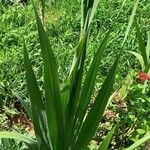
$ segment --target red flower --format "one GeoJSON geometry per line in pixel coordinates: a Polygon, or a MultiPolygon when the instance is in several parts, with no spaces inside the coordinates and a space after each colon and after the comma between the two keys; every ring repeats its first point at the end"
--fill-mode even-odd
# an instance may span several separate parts
{"type": "Polygon", "coordinates": [[[139,72],[138,75],[137,81],[142,82],[147,81],[145,80],[150,80],[150,77],[147,73],[143,72],[139,72]]]}

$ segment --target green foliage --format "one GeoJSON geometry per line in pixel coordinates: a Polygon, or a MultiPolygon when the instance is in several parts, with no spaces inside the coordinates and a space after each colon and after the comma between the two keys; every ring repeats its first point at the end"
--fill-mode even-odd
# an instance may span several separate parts
{"type": "Polygon", "coordinates": [[[143,71],[147,73],[149,72],[150,68],[150,64],[149,59],[150,61],[149,55],[150,51],[149,47],[149,43],[150,39],[149,40],[149,36],[148,34],[147,46],[145,46],[145,43],[142,37],[142,32],[141,34],[140,29],[137,23],[136,24],[136,33],[139,46],[139,50],[140,54],[135,52],[129,52],[131,53],[139,60],[142,70],[143,71]]]}
{"type": "Polygon", "coordinates": [[[126,149],[129,150],[134,150],[136,148],[150,139],[150,135],[147,135],[145,136],[141,139],[136,142],[128,148],[126,149]]]}
{"type": "Polygon", "coordinates": [[[1,139],[0,142],[0,149],[3,150],[9,150],[7,149],[12,150],[23,150],[27,148],[26,146],[21,143],[23,142],[18,141],[16,142],[15,140],[11,139],[1,139]]]}
{"type": "MultiPolygon", "coordinates": [[[[149,111],[149,86],[144,95],[142,92],[143,85],[136,83],[136,74],[132,79],[132,83],[128,83],[122,82],[130,69],[134,69],[134,72],[138,72],[140,68],[135,60],[123,50],[135,50],[136,41],[134,32],[131,27],[132,22],[135,15],[140,16],[139,24],[143,26],[142,30],[147,32],[149,27],[148,23],[149,19],[149,4],[147,1],[139,2],[139,6],[137,10],[138,1],[123,1],[113,1],[111,0],[99,2],[99,7],[97,7],[98,1],[85,2],[82,9],[81,33],[80,26],[79,1],[58,1],[56,0],[50,8],[47,0],[44,7],[44,23],[46,34],[37,15],[39,29],[43,60],[41,59],[40,48],[38,41],[38,36],[34,19],[33,8],[29,5],[25,7],[17,3],[12,5],[1,5],[0,16],[1,27],[0,32],[0,64],[0,109],[0,125],[5,126],[7,118],[7,112],[15,115],[10,105],[16,101],[20,101],[28,115],[31,117],[34,124],[36,140],[37,144],[24,145],[21,141],[17,142],[11,139],[2,139],[0,145],[5,149],[26,149],[28,145],[32,149],[38,149],[45,145],[47,149],[60,149],[63,144],[66,150],[69,146],[72,148],[85,147],[89,144],[87,149],[98,149],[99,145],[105,145],[105,149],[113,148],[120,149],[124,147],[128,147],[143,137],[149,130],[149,119],[148,115],[149,111]],[[116,82],[114,87],[117,94],[120,95],[121,103],[127,104],[127,112],[121,108],[120,104],[111,105],[115,102],[113,100],[110,105],[106,104],[111,92],[107,95],[105,90],[112,91],[112,85],[107,87],[102,83],[107,83],[113,76],[110,77],[110,67],[116,56],[121,51],[123,51],[119,66],[120,70],[117,74],[116,82]],[[105,115],[103,115],[106,105],[112,110],[120,114],[116,120],[111,119],[107,120],[106,128],[101,127],[104,123],[105,115]],[[24,47],[26,64],[28,93],[32,97],[30,102],[26,93],[26,85],[24,77],[24,71],[22,51],[22,35],[24,35],[25,41],[24,47]],[[112,127],[117,121],[118,127],[113,137],[113,141],[109,147],[112,135],[112,127]],[[104,102],[103,95],[106,99],[103,107],[99,103],[104,102]],[[135,3],[133,11],[130,8],[135,3]],[[109,31],[108,30],[113,26],[113,30],[109,31]],[[30,56],[30,62],[28,58],[28,52],[30,56]],[[91,122],[96,123],[90,126],[91,122]],[[127,21],[131,22],[126,25],[127,21]],[[120,9],[121,3],[123,7],[120,9]],[[102,121],[100,125],[98,121],[102,121]],[[60,143],[58,147],[56,143],[60,143]],[[93,20],[93,13],[95,15],[93,20]],[[120,88],[120,81],[122,84],[120,88]],[[130,36],[127,36],[130,32],[130,36]]],[[[144,45],[148,57],[149,55],[149,46],[150,42],[147,42],[147,48],[144,44],[139,44],[139,48],[144,45]]],[[[139,42],[141,37],[143,42],[145,43],[143,31],[137,35],[139,42]]],[[[141,63],[145,63],[142,56],[132,51],[139,58],[141,63]]],[[[136,27],[136,33],[140,28],[136,27]]],[[[13,126],[12,130],[17,130],[13,126]]]]}
{"type": "MultiPolygon", "coordinates": [[[[26,75],[27,85],[31,101],[32,117],[33,122],[38,145],[39,149],[81,149],[87,146],[96,130],[97,127],[105,109],[108,100],[111,93],[112,88],[115,76],[116,69],[118,61],[118,58],[113,66],[104,83],[88,115],[84,114],[87,118],[83,122],[83,118],[77,122],[78,118],[81,114],[79,112],[76,117],[76,112],[78,112],[78,106],[85,99],[80,99],[81,85],[84,64],[86,53],[87,38],[91,20],[95,11],[97,3],[93,0],[93,4],[88,4],[87,8],[86,18],[86,22],[84,22],[84,30],[81,36],[72,65],[70,74],[67,80],[66,85],[68,87],[67,92],[68,95],[65,100],[66,101],[66,106],[62,105],[61,95],[60,92],[56,61],[48,41],[47,35],[35,9],[35,13],[38,27],[38,32],[39,34],[43,60],[44,70],[44,78],[45,100],[45,111],[39,89],[27,55],[26,48],[24,47],[26,75]],[[96,122],[93,124],[92,131],[91,129],[91,122],[96,122]],[[91,14],[87,13],[91,9],[91,14]],[[44,125],[42,121],[46,121],[44,125]],[[96,119],[93,117],[97,115],[96,119]],[[99,103],[101,106],[99,109],[99,103]]],[[[89,89],[88,87],[82,90],[92,90],[93,88],[89,89]]],[[[89,69],[89,73],[87,75],[92,73],[92,69],[89,69]]],[[[92,92],[90,92],[88,99],[91,97],[92,92]]],[[[93,62],[91,68],[94,69],[93,62]]],[[[93,78],[95,81],[96,73],[93,78]]],[[[87,106],[83,109],[87,110],[87,106]]],[[[98,64],[98,62],[94,62],[97,64],[98,64]]],[[[95,58],[92,60],[95,61],[95,58]]],[[[85,79],[86,85],[87,83],[85,79]]]]}
{"type": "MultiPolygon", "coordinates": [[[[149,43],[150,39],[149,38],[150,38],[148,34],[148,37],[147,44],[145,47],[145,42],[142,36],[142,34],[140,30],[139,25],[138,26],[137,22],[135,23],[136,27],[136,33],[138,44],[139,49],[139,53],[131,51],[127,51],[130,53],[134,55],[138,60],[141,66],[142,71],[148,74],[150,73],[150,63],[149,52],[150,54],[149,43]]],[[[147,86],[148,88],[148,81],[145,81],[143,89],[143,93],[147,92],[146,91],[147,86]]]]}
{"type": "Polygon", "coordinates": [[[98,150],[104,149],[102,150],[108,150],[108,146],[109,146],[111,140],[115,130],[115,128],[113,128],[103,141],[99,147],[98,150]]]}
{"type": "MultiPolygon", "coordinates": [[[[38,149],[81,149],[87,146],[95,132],[101,119],[108,101],[110,95],[112,90],[113,84],[115,77],[117,65],[119,59],[116,60],[106,79],[101,88],[89,113],[85,113],[88,107],[84,107],[85,111],[78,123],[78,119],[80,116],[80,109],[85,105],[78,109],[78,104],[80,107],[80,103],[84,103],[84,99],[80,99],[80,93],[83,93],[84,90],[89,91],[88,100],[91,97],[93,89],[94,83],[98,69],[98,64],[99,62],[96,54],[94,58],[90,68],[87,74],[88,77],[85,81],[86,85],[89,82],[90,76],[93,78],[93,83],[91,88],[82,89],[81,87],[83,72],[84,63],[86,56],[87,38],[89,30],[90,25],[98,4],[98,1],[92,1],[86,6],[86,20],[84,23],[84,30],[81,35],[80,39],[73,62],[70,73],[67,80],[65,87],[68,86],[67,93],[68,97],[65,97],[66,105],[62,105],[61,92],[60,92],[58,75],[57,70],[57,64],[49,42],[47,34],[44,29],[44,28],[35,8],[35,12],[37,23],[40,42],[42,53],[43,62],[44,70],[44,75],[45,107],[42,98],[41,93],[38,87],[38,84],[32,69],[28,56],[25,45],[24,46],[24,58],[26,73],[26,78],[28,90],[30,96],[32,116],[31,116],[34,126],[35,134],[37,142],[38,149]],[[93,125],[92,130],[88,131],[91,127],[91,122],[95,122],[93,125]],[[93,77],[92,71],[96,65],[95,72],[93,77]],[[87,117],[85,120],[82,118],[87,117]],[[99,104],[101,106],[99,109],[99,104]],[[96,118],[93,117],[96,116],[96,118]]],[[[10,138],[19,138],[22,140],[21,136],[9,133],[8,136],[10,138]]],[[[35,149],[34,144],[31,144],[30,141],[26,141],[25,136],[23,141],[30,145],[35,149]]],[[[106,45],[109,34],[107,34],[103,42],[105,46],[106,45]]],[[[2,138],[7,138],[7,134],[5,132],[5,137],[3,132],[0,133],[2,138]]],[[[87,100],[85,104],[87,105],[91,101],[87,100]]],[[[104,47],[102,43],[102,51],[104,47]]]]}

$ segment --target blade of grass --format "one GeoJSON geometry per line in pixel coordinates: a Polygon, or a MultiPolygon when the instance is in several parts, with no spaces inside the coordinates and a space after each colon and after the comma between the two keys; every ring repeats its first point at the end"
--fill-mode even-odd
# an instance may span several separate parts
{"type": "Polygon", "coordinates": [[[134,55],[139,61],[143,71],[145,70],[145,67],[143,57],[139,54],[135,52],[131,51],[127,51],[130,53],[134,55]]]}
{"type": "Polygon", "coordinates": [[[64,147],[64,143],[63,139],[64,131],[63,112],[62,104],[61,99],[59,86],[59,82],[57,68],[57,64],[51,48],[47,34],[45,31],[41,21],[39,17],[35,8],[36,7],[34,7],[36,18],[39,36],[42,53],[44,69],[44,84],[46,103],[46,112],[50,134],[51,140],[52,138],[52,143],[54,147],[54,149],[57,148],[57,149],[62,148],[64,147]]]}
{"type": "Polygon", "coordinates": [[[77,53],[75,57],[75,63],[73,64],[73,68],[71,73],[69,77],[70,82],[71,84],[70,86],[69,99],[66,112],[66,117],[65,128],[66,126],[65,132],[67,136],[66,137],[66,147],[67,147],[71,140],[72,134],[71,136],[74,122],[74,116],[76,111],[79,98],[80,91],[81,89],[81,85],[83,70],[85,58],[86,48],[87,35],[85,35],[81,40],[79,43],[79,46],[77,48],[77,53]],[[68,125],[69,123],[69,127],[68,125]]]}
{"type": "MultiPolygon", "coordinates": [[[[64,88],[65,89],[69,90],[68,91],[68,94],[67,95],[69,96],[67,102],[66,102],[68,106],[67,105],[68,109],[67,107],[68,111],[68,115],[70,115],[70,111],[73,111],[74,113],[75,108],[75,104],[76,106],[77,102],[75,102],[71,95],[72,92],[75,93],[75,91],[73,91],[78,89],[74,87],[77,85],[76,81],[78,80],[76,80],[78,77],[78,73],[81,67],[83,67],[84,64],[80,65],[82,59],[83,51],[85,54],[86,49],[85,48],[87,37],[87,35],[86,35],[82,37],[77,48],[75,56],[72,64],[72,68],[71,68],[69,76],[66,82],[66,84],[64,88]]],[[[76,94],[78,93],[79,95],[79,90],[76,94]]],[[[81,78],[80,81],[81,83],[81,78]]],[[[66,90],[65,91],[66,93],[66,90]]]]}
{"type": "Polygon", "coordinates": [[[92,0],[88,1],[86,0],[81,2],[82,3],[81,10],[82,8],[81,23],[81,29],[84,25],[84,31],[85,32],[81,33],[81,41],[77,49],[77,53],[76,53],[74,61],[76,63],[73,63],[73,68],[71,72],[71,87],[69,101],[67,108],[67,116],[68,120],[66,124],[70,123],[70,130],[67,129],[69,135],[68,139],[70,139],[72,132],[73,125],[74,119],[73,119],[76,112],[77,104],[78,106],[79,94],[80,94],[83,71],[84,63],[86,55],[86,50],[87,38],[89,30],[90,25],[94,16],[96,9],[98,5],[99,0],[92,0]]]}
{"type": "MultiPolygon", "coordinates": [[[[147,59],[148,60],[149,60],[150,54],[150,30],[148,33],[148,40],[146,49],[147,59]]],[[[150,62],[149,61],[149,63],[150,63],[150,62]]]]}
{"type": "Polygon", "coordinates": [[[0,131],[0,139],[12,139],[23,142],[26,144],[29,149],[34,150],[39,150],[38,146],[36,141],[29,137],[16,132],[2,131],[0,131]]]}
{"type": "Polygon", "coordinates": [[[19,101],[23,107],[30,118],[32,118],[31,108],[30,107],[29,102],[22,99],[20,95],[20,94],[17,93],[12,91],[13,93],[19,101]]]}
{"type": "Polygon", "coordinates": [[[45,0],[39,0],[40,4],[39,8],[40,10],[41,16],[41,20],[44,25],[45,10],[45,0]]]}
{"type": "Polygon", "coordinates": [[[135,23],[136,29],[136,33],[139,46],[139,50],[143,58],[145,67],[146,68],[148,64],[147,56],[146,51],[146,49],[143,38],[142,37],[142,32],[141,34],[140,29],[137,23],[138,22],[135,23]]]}
{"type": "Polygon", "coordinates": [[[119,56],[114,63],[112,68],[111,69],[102,86],[102,87],[99,92],[96,98],[94,103],[91,108],[91,109],[88,114],[83,124],[80,132],[78,138],[74,147],[74,149],[81,149],[85,147],[87,145],[94,134],[98,126],[99,122],[100,121],[105,109],[107,105],[108,100],[112,90],[115,77],[117,65],[118,64],[119,56]]]}
{"type": "MultiPolygon", "coordinates": [[[[72,94],[75,95],[75,100],[76,98],[77,100],[80,92],[79,90],[81,86],[82,77],[84,64],[86,52],[86,47],[87,39],[89,28],[90,25],[94,16],[96,9],[98,5],[99,0],[91,0],[89,1],[85,0],[81,2],[83,8],[82,9],[82,17],[81,19],[84,24],[84,28],[86,28],[84,32],[85,34],[83,35],[82,33],[83,40],[83,44],[82,41],[82,37],[81,40],[81,46],[80,48],[80,44],[77,50],[77,53],[75,57],[76,62],[74,63],[76,67],[73,68],[75,68],[74,71],[74,75],[72,81],[72,89],[71,93],[73,91],[77,94],[72,94]],[[86,21],[84,22],[84,21],[85,15],[86,17],[86,21]],[[74,83],[75,80],[75,85],[74,83]],[[77,90],[75,91],[73,90],[77,90]]],[[[70,98],[73,102],[74,100],[74,99],[72,97],[70,98]]],[[[75,105],[77,104],[76,100],[75,101],[75,105]]]]}
{"type": "MultiPolygon", "coordinates": [[[[23,47],[24,53],[24,61],[26,73],[26,79],[27,87],[30,98],[31,103],[32,119],[34,127],[35,134],[37,138],[38,142],[38,144],[42,144],[46,145],[45,146],[46,149],[50,143],[48,143],[47,136],[47,131],[45,125],[46,124],[45,121],[44,116],[43,118],[44,106],[42,100],[41,93],[38,86],[37,81],[36,79],[29,60],[27,51],[24,42],[24,49],[23,47]]],[[[39,145],[40,148],[41,145],[39,145]]]]}
{"type": "Polygon", "coordinates": [[[70,135],[68,139],[70,139],[70,137],[72,133],[73,121],[74,115],[76,111],[76,108],[78,103],[79,95],[81,88],[82,77],[84,64],[85,59],[86,55],[86,49],[87,39],[89,28],[90,25],[94,16],[94,14],[98,5],[99,0],[92,0],[88,1],[86,0],[81,2],[82,3],[81,10],[82,8],[81,26],[81,30],[84,25],[84,31],[85,32],[81,33],[81,48],[79,44],[79,46],[76,53],[73,65],[73,71],[71,71],[71,87],[69,101],[67,108],[67,115],[69,116],[65,117],[69,119],[68,120],[66,124],[70,123],[70,130],[67,130],[69,134],[70,135]],[[82,42],[83,39],[83,44],[82,42]],[[70,122],[71,120],[71,124],[70,122]],[[76,94],[73,94],[74,93],[76,94]]]}
{"type": "Polygon", "coordinates": [[[124,0],[122,4],[121,9],[123,8],[127,0],[124,0]]]}
{"type": "Polygon", "coordinates": [[[80,39],[79,43],[77,47],[75,55],[73,60],[72,67],[71,67],[68,79],[71,81],[71,85],[72,85],[75,79],[75,77],[77,73],[81,58],[82,58],[83,51],[85,51],[85,46],[84,45],[86,44],[87,40],[88,33],[85,33],[80,39]]]}
{"type": "Polygon", "coordinates": [[[93,90],[95,83],[96,78],[99,66],[102,56],[102,55],[107,44],[110,33],[110,30],[106,35],[101,44],[100,47],[95,56],[93,59],[93,60],[87,73],[83,86],[81,94],[81,98],[80,98],[81,100],[79,104],[78,110],[76,115],[76,119],[78,119],[76,123],[79,125],[77,126],[81,126],[81,124],[85,115],[86,111],[88,107],[88,105],[90,101],[93,90]]]}
{"type": "Polygon", "coordinates": [[[134,150],[141,145],[150,139],[150,134],[149,134],[147,135],[146,135],[141,139],[136,142],[128,148],[125,149],[127,150],[134,150]]]}
{"type": "Polygon", "coordinates": [[[84,27],[86,17],[87,11],[87,0],[81,0],[81,35],[82,35],[84,27]]]}
{"type": "Polygon", "coordinates": [[[89,27],[90,26],[93,19],[95,13],[97,9],[99,2],[99,0],[93,0],[92,4],[93,2],[93,4],[90,16],[88,24],[88,29],[89,27]]]}
{"type": "MultiPolygon", "coordinates": [[[[82,12],[81,10],[82,15],[81,20],[81,31],[83,26],[84,26],[84,35],[82,32],[80,40],[79,45],[76,52],[73,63],[70,75],[71,83],[71,87],[69,101],[67,108],[67,117],[65,118],[68,118],[66,122],[66,124],[70,123],[70,130],[67,129],[67,131],[69,134],[70,135],[68,139],[70,139],[70,138],[72,131],[73,121],[72,117],[73,118],[76,111],[76,108],[78,103],[79,95],[81,87],[82,78],[84,63],[86,55],[86,49],[87,37],[89,29],[88,30],[87,26],[89,22],[89,15],[93,6],[94,1],[92,0],[88,1],[86,0],[81,2],[82,6],[81,5],[82,12]]],[[[94,16],[94,11],[93,14],[94,16]]],[[[92,17],[91,20],[92,22],[92,17]]]]}
{"type": "Polygon", "coordinates": [[[10,138],[8,139],[13,139],[24,142],[28,144],[36,144],[36,141],[29,137],[16,132],[2,131],[0,131],[0,138],[8,138],[6,139],[10,138]]]}
{"type": "Polygon", "coordinates": [[[115,128],[114,128],[110,131],[111,132],[107,134],[107,135],[100,145],[98,149],[99,150],[108,150],[108,147],[112,138],[113,134],[114,134],[115,128]]]}
{"type": "MultiPolygon", "coordinates": [[[[83,30],[82,29],[83,33],[84,33],[90,29],[90,26],[92,21],[97,8],[99,3],[99,0],[91,0],[87,1],[87,0],[83,2],[85,4],[80,5],[85,8],[82,8],[82,12],[83,10],[84,12],[82,15],[81,21],[83,30]]],[[[82,35],[82,32],[81,33],[82,35]]]]}
{"type": "Polygon", "coordinates": [[[133,22],[134,18],[135,17],[137,8],[138,8],[139,0],[136,0],[135,5],[134,3],[134,7],[132,11],[128,25],[126,30],[124,40],[123,38],[122,48],[123,46],[124,45],[128,35],[133,22]]]}
{"type": "Polygon", "coordinates": [[[121,7],[118,12],[116,16],[116,20],[115,18],[114,22],[112,26],[116,23],[118,22],[116,21],[121,13],[121,11],[122,11],[124,6],[125,6],[127,0],[124,0],[122,3],[121,7]]]}

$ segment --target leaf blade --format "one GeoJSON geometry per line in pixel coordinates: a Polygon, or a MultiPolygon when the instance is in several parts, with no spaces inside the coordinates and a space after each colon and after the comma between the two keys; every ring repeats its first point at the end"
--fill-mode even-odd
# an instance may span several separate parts
{"type": "Polygon", "coordinates": [[[108,146],[109,146],[111,140],[115,130],[115,128],[113,128],[107,135],[103,141],[102,142],[98,149],[99,150],[108,150],[108,146]]]}
{"type": "Polygon", "coordinates": [[[139,54],[135,52],[131,51],[127,51],[132,54],[139,60],[141,67],[144,72],[145,68],[143,57],[139,54]]]}
{"type": "Polygon", "coordinates": [[[32,119],[34,127],[35,134],[38,141],[38,144],[45,144],[45,148],[46,147],[49,145],[47,140],[47,136],[45,124],[42,123],[44,119],[43,116],[44,107],[42,101],[41,93],[39,89],[38,84],[36,79],[32,68],[30,62],[26,48],[25,43],[24,44],[23,48],[24,52],[24,63],[25,67],[26,79],[27,87],[30,98],[31,103],[32,119]]]}
{"type": "MultiPolygon", "coordinates": [[[[149,60],[150,54],[150,30],[148,33],[148,40],[146,50],[147,60],[149,60]]],[[[150,63],[150,62],[149,61],[149,63],[150,63]]]]}
{"type": "Polygon", "coordinates": [[[139,0],[136,0],[135,4],[132,11],[129,21],[125,34],[125,36],[122,43],[122,48],[126,40],[128,35],[133,22],[134,18],[135,17],[137,8],[138,8],[139,0]]]}
{"type": "Polygon", "coordinates": [[[53,147],[54,145],[54,149],[57,147],[63,147],[63,134],[64,130],[63,113],[62,115],[63,110],[61,100],[59,84],[59,81],[57,69],[57,63],[50,45],[49,41],[48,36],[44,28],[36,10],[35,7],[34,7],[37,24],[40,42],[42,55],[44,68],[44,84],[46,103],[46,112],[48,123],[50,138],[51,136],[53,147]]]}
{"type": "Polygon", "coordinates": [[[103,53],[108,41],[110,33],[110,31],[106,33],[106,35],[103,40],[99,48],[99,49],[95,55],[86,76],[81,93],[81,97],[80,98],[81,100],[79,104],[76,116],[76,119],[78,119],[76,123],[78,124],[78,121],[80,125],[81,124],[85,115],[87,108],[88,105],[92,94],[95,83],[96,78],[99,66],[102,56],[103,53]]]}
{"type": "Polygon", "coordinates": [[[148,64],[147,56],[146,52],[146,48],[144,44],[144,41],[142,37],[142,32],[141,34],[140,29],[137,23],[135,23],[136,29],[136,33],[139,46],[139,51],[140,51],[142,58],[143,56],[144,64],[145,68],[147,68],[148,64]]]}
{"type": "Polygon", "coordinates": [[[142,144],[149,140],[150,138],[150,134],[146,135],[141,139],[136,142],[132,145],[129,147],[125,149],[127,150],[133,150],[138,147],[142,144]]]}
{"type": "Polygon", "coordinates": [[[102,116],[107,105],[108,100],[112,90],[115,77],[117,66],[119,59],[119,57],[118,56],[116,60],[113,65],[113,66],[110,71],[103,84],[102,87],[99,92],[92,107],[87,116],[83,124],[79,135],[77,141],[75,145],[75,149],[77,149],[81,147],[83,147],[88,144],[90,140],[94,134],[96,130],[100,120],[102,116]],[[92,125],[91,123],[92,121],[92,125]]]}
{"type": "Polygon", "coordinates": [[[0,131],[0,138],[4,138],[9,139],[7,138],[12,139],[13,139],[24,142],[28,144],[34,144],[37,142],[31,138],[16,132],[2,131],[0,131]]]}

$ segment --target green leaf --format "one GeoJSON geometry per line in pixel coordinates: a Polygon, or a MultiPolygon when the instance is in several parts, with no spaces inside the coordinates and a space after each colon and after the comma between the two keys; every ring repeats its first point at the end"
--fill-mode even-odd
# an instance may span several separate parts
{"type": "Polygon", "coordinates": [[[0,138],[12,139],[24,142],[28,144],[36,144],[36,141],[29,137],[16,132],[2,131],[0,131],[0,138]]]}
{"type": "Polygon", "coordinates": [[[17,97],[17,98],[23,107],[30,118],[32,118],[32,115],[31,108],[28,101],[22,99],[20,95],[21,94],[19,94],[15,92],[12,93],[17,97]]]}
{"type": "Polygon", "coordinates": [[[72,130],[74,122],[74,116],[77,109],[77,105],[79,100],[79,96],[81,88],[81,83],[83,75],[83,70],[85,58],[86,50],[87,34],[85,34],[80,40],[76,52],[72,66],[72,68],[70,72],[70,74],[68,78],[67,83],[70,83],[70,85],[65,85],[70,87],[69,92],[69,98],[67,103],[66,116],[65,127],[66,139],[65,141],[67,146],[70,142],[72,135],[72,130]]]}
{"type": "MultiPolygon", "coordinates": [[[[35,134],[38,142],[38,144],[43,144],[45,145],[45,149],[47,147],[49,147],[50,143],[48,143],[47,134],[46,123],[44,115],[44,106],[42,100],[41,93],[38,86],[37,81],[36,79],[29,60],[27,51],[24,42],[24,60],[26,75],[26,80],[28,92],[30,97],[31,105],[32,115],[32,119],[34,127],[35,134]]],[[[41,145],[39,145],[40,148],[41,145]]]]}
{"type": "Polygon", "coordinates": [[[81,34],[84,33],[89,30],[90,26],[92,21],[97,8],[99,3],[99,0],[82,0],[81,3],[81,34]]]}
{"type": "Polygon", "coordinates": [[[99,0],[94,0],[93,5],[89,19],[88,28],[90,26],[95,13],[99,3],[99,0]]]}
{"type": "MultiPolygon", "coordinates": [[[[69,98],[67,102],[67,103],[69,106],[68,105],[68,109],[72,109],[70,110],[73,111],[76,109],[77,101],[78,101],[77,99],[79,92],[80,86],[82,78],[81,77],[83,72],[81,72],[81,70],[83,71],[83,69],[82,69],[84,65],[85,56],[84,56],[86,52],[86,46],[87,38],[87,34],[86,34],[82,36],[79,42],[79,44],[76,50],[76,53],[73,60],[72,66],[70,70],[69,76],[66,82],[65,88],[69,89],[69,98]],[[71,94],[76,93],[73,95],[71,94]],[[80,75],[80,80],[79,78],[80,75]],[[72,97],[73,96],[75,97],[72,97]]],[[[69,113],[70,115],[70,112],[69,113]]]]}
{"type": "Polygon", "coordinates": [[[139,54],[135,52],[131,51],[127,51],[132,54],[139,60],[139,61],[143,72],[145,69],[145,67],[143,57],[139,54]]]}
{"type": "Polygon", "coordinates": [[[81,149],[85,147],[89,142],[93,136],[97,128],[102,117],[108,102],[112,90],[115,77],[117,65],[118,64],[119,56],[114,63],[113,66],[110,71],[101,88],[95,100],[93,105],[92,105],[91,109],[88,114],[83,124],[80,132],[76,143],[75,145],[75,149],[81,149]]]}
{"type": "MultiPolygon", "coordinates": [[[[116,19],[117,18],[118,18],[123,8],[124,7],[127,0],[124,0],[122,3],[121,7],[118,12],[117,15],[116,19]]],[[[115,19],[114,24],[117,22],[115,19]]]]}
{"type": "Polygon", "coordinates": [[[54,146],[54,150],[57,146],[59,150],[59,147],[61,147],[62,149],[64,141],[63,140],[64,125],[63,118],[63,111],[61,99],[59,86],[59,82],[57,68],[57,64],[53,53],[51,48],[47,34],[45,31],[37,12],[35,8],[35,13],[36,17],[38,30],[40,42],[42,53],[44,69],[44,84],[46,103],[46,112],[49,130],[50,133],[49,134],[52,141],[52,145],[54,146]]]}
{"type": "Polygon", "coordinates": [[[85,1],[86,0],[81,0],[81,35],[83,32],[84,26],[87,13],[87,0],[85,1]]]}
{"type": "Polygon", "coordinates": [[[99,150],[108,150],[108,147],[112,138],[113,134],[114,134],[115,128],[114,128],[110,131],[111,132],[107,134],[107,135],[100,145],[98,149],[99,150]]]}
{"type": "Polygon", "coordinates": [[[86,56],[86,50],[87,38],[89,30],[90,25],[94,16],[94,14],[98,5],[99,0],[92,0],[88,1],[86,0],[81,2],[82,11],[81,20],[81,35],[80,39],[73,62],[69,77],[70,82],[66,82],[69,83],[70,83],[70,85],[66,85],[67,87],[70,86],[69,97],[68,97],[68,93],[66,90],[65,93],[63,96],[64,99],[64,97],[68,98],[66,114],[66,123],[65,123],[67,128],[66,129],[67,138],[66,142],[69,143],[68,140],[70,140],[72,135],[71,134],[73,133],[72,130],[74,122],[74,119],[73,119],[77,109],[79,98],[79,97],[81,90],[81,86],[83,75],[83,73],[84,69],[83,69],[86,56]],[[83,29],[84,27],[84,31],[83,33],[83,29]],[[69,127],[68,125],[69,123],[69,127]]]}
{"type": "Polygon", "coordinates": [[[122,45],[123,46],[126,40],[128,35],[133,22],[134,18],[136,14],[136,11],[138,7],[139,0],[136,0],[135,5],[134,3],[134,7],[132,11],[128,25],[126,31],[124,39],[122,45]]]}
{"type": "Polygon", "coordinates": [[[139,46],[139,50],[143,58],[144,62],[145,69],[146,67],[147,69],[148,63],[146,51],[146,49],[143,38],[142,37],[142,33],[140,31],[139,27],[137,23],[135,23],[136,29],[136,33],[138,41],[139,46]]]}
{"type": "Polygon", "coordinates": [[[101,44],[97,52],[94,57],[92,62],[86,75],[85,81],[84,82],[81,94],[81,101],[80,101],[76,117],[78,120],[77,124],[81,125],[82,122],[89,104],[91,97],[94,87],[97,74],[100,63],[102,56],[103,53],[108,41],[110,33],[110,30],[106,35],[101,44]]]}
{"type": "MultiPolygon", "coordinates": [[[[149,60],[150,54],[150,30],[148,33],[148,40],[146,50],[147,60],[149,60]]],[[[149,62],[150,64],[150,61],[149,62]]]]}
{"type": "Polygon", "coordinates": [[[127,0],[124,0],[122,4],[121,9],[123,8],[127,0]]]}
{"type": "Polygon", "coordinates": [[[41,13],[40,11],[41,19],[41,20],[44,24],[45,11],[45,0],[39,0],[40,2],[40,7],[39,5],[40,8],[41,13]]]}
{"type": "Polygon", "coordinates": [[[125,149],[127,150],[134,150],[141,145],[150,139],[150,134],[146,135],[141,139],[137,141],[132,145],[129,147],[125,149]]]}
{"type": "Polygon", "coordinates": [[[82,58],[83,51],[85,51],[85,45],[87,41],[87,33],[83,35],[81,36],[83,37],[81,37],[78,45],[76,49],[76,52],[74,56],[72,64],[69,75],[68,79],[71,81],[71,85],[72,85],[75,79],[75,77],[77,73],[81,58],[82,58]]]}
{"type": "Polygon", "coordinates": [[[64,84],[61,91],[61,96],[63,108],[64,108],[63,111],[64,117],[66,113],[66,111],[67,105],[69,101],[70,87],[70,82],[68,79],[64,84]]]}

